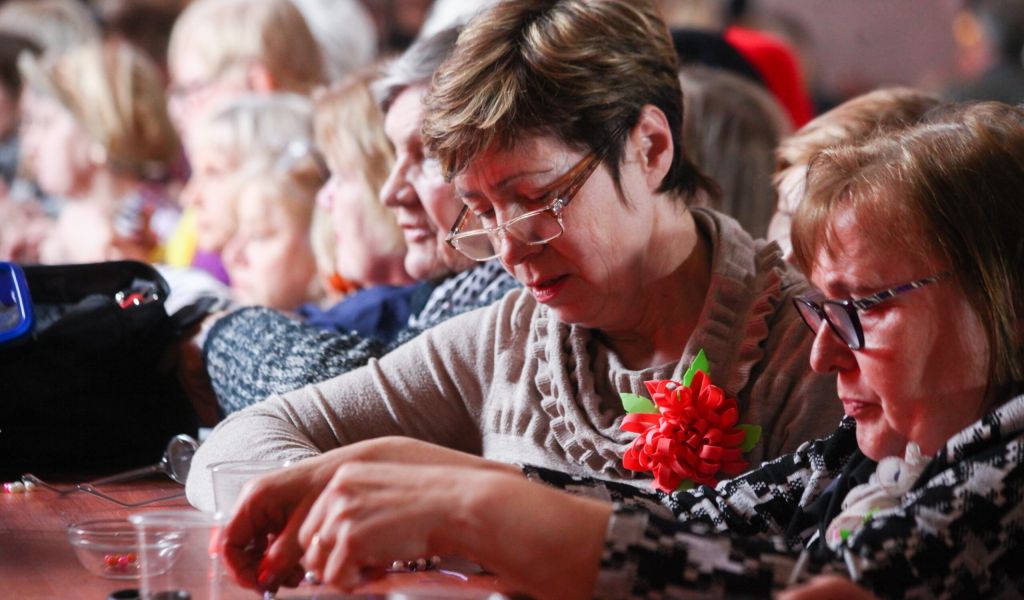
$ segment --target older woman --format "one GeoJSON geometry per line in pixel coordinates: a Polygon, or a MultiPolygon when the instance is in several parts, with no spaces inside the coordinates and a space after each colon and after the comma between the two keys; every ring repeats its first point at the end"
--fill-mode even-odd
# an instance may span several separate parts
{"type": "Polygon", "coordinates": [[[316,500],[306,495],[287,521],[268,525],[261,513],[289,487],[305,481],[310,471],[300,468],[253,485],[226,533],[228,557],[239,575],[268,583],[277,568],[304,552],[303,566],[345,589],[359,584],[361,569],[380,559],[452,551],[478,558],[505,583],[541,598],[709,596],[760,596],[816,573],[831,573],[793,597],[865,597],[865,588],[883,597],[985,597],[1018,595],[1024,588],[1019,565],[1024,556],[1023,474],[1020,448],[1024,441],[1024,395],[1024,355],[1020,298],[1024,296],[1024,251],[1019,236],[1024,220],[1017,196],[1024,182],[1024,110],[994,103],[963,107],[906,131],[823,152],[812,164],[806,196],[793,226],[797,261],[824,292],[796,298],[795,306],[815,335],[811,363],[818,372],[838,373],[838,391],[847,416],[834,434],[717,487],[667,495],[530,467],[527,476],[573,490],[574,496],[528,482],[502,466],[415,442],[364,442],[342,450],[350,460],[338,470],[328,455],[309,461],[309,468],[335,474],[316,500]],[[282,527],[283,534],[258,564],[244,545],[282,527]],[[409,467],[396,461],[436,464],[409,467]]]}
{"type": "MultiPolygon", "coordinates": [[[[401,259],[404,272],[422,282],[411,298],[403,328],[397,333],[378,328],[375,334],[329,333],[321,329],[339,330],[339,319],[326,319],[305,310],[306,322],[299,322],[277,311],[261,308],[244,308],[227,314],[210,330],[203,346],[206,372],[222,409],[226,414],[263,401],[271,394],[289,391],[343,374],[415,337],[424,330],[454,316],[492,303],[519,284],[495,261],[474,263],[443,244],[448,225],[457,213],[451,185],[444,181],[434,162],[425,158],[419,133],[423,110],[419,98],[434,72],[453,49],[458,31],[448,30],[418,42],[390,66],[376,86],[387,113],[383,123],[380,115],[363,115],[361,127],[385,129],[369,137],[385,137],[386,151],[362,136],[346,135],[346,144],[361,146],[347,154],[368,153],[362,160],[366,168],[373,160],[375,169],[364,168],[355,178],[357,187],[382,187],[380,200],[400,224],[407,249],[401,259]],[[383,174],[378,167],[385,163],[393,168],[383,174]],[[379,342],[381,338],[391,341],[386,346],[379,342]]],[[[357,280],[370,275],[366,259],[356,270],[352,248],[361,242],[350,237],[338,245],[347,249],[342,276],[357,280]]],[[[358,221],[331,185],[323,194],[337,197],[330,201],[333,216],[358,221]]],[[[329,164],[336,168],[335,183],[343,166],[329,160],[338,151],[329,136],[320,136],[329,164]]],[[[359,120],[358,98],[353,87],[346,119],[359,120]]],[[[363,243],[375,244],[377,253],[385,250],[380,241],[367,238],[363,243]]],[[[360,234],[367,237],[371,233],[364,227],[360,234]]],[[[324,119],[320,124],[329,126],[331,119],[324,119]]],[[[350,230],[338,228],[339,236],[350,230]]],[[[388,324],[389,318],[376,323],[388,324]]]]}
{"type": "MultiPolygon", "coordinates": [[[[427,97],[426,137],[464,202],[462,211],[440,206],[456,224],[448,239],[468,257],[482,261],[497,256],[527,289],[510,293],[493,306],[452,319],[363,368],[229,416],[198,453],[187,492],[199,507],[211,506],[206,464],[232,456],[271,456],[300,459],[333,450],[290,471],[287,482],[249,497],[237,519],[249,521],[251,540],[278,530],[285,524],[261,522],[258,515],[279,512],[297,525],[339,465],[353,457],[343,446],[372,437],[405,435],[503,462],[524,462],[641,485],[649,481],[622,468],[620,455],[632,436],[619,430],[623,414],[618,392],[640,393],[645,380],[677,377],[703,347],[712,377],[739,400],[739,420],[762,427],[762,441],[747,454],[750,461],[777,456],[831,427],[838,415],[831,374],[812,374],[806,365],[811,339],[800,318],[785,305],[811,288],[783,263],[776,248],[750,239],[735,221],[714,212],[688,209],[685,201],[708,185],[680,151],[682,104],[675,53],[664,26],[650,2],[535,0],[498,3],[467,26],[427,97]]],[[[410,451],[407,441],[385,440],[373,445],[383,458],[428,462],[466,456],[450,450],[410,451]]],[[[399,167],[428,181],[435,166],[418,143],[399,151],[399,167]]],[[[264,580],[294,566],[294,554],[272,550],[264,580]]],[[[388,135],[416,131],[415,124],[395,120],[388,114],[388,135]]],[[[428,239],[419,221],[409,221],[409,243],[428,239]]],[[[412,88],[395,98],[391,110],[419,98],[412,88]]],[[[295,538],[279,536],[283,547],[295,538]]]]}

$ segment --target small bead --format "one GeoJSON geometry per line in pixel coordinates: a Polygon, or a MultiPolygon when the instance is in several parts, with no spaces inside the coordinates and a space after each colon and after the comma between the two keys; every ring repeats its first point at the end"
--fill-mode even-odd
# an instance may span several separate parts
{"type": "Polygon", "coordinates": [[[129,566],[131,562],[127,555],[120,555],[117,560],[117,565],[120,567],[125,568],[129,566]]]}
{"type": "Polygon", "coordinates": [[[434,555],[430,557],[430,565],[432,568],[436,568],[440,565],[441,561],[441,560],[440,556],[436,555],[434,555]]]}
{"type": "Polygon", "coordinates": [[[34,492],[37,488],[36,484],[30,481],[24,481],[23,484],[26,492],[34,492]]]}
{"type": "Polygon", "coordinates": [[[115,554],[106,554],[103,558],[104,564],[109,567],[113,567],[117,565],[118,560],[118,556],[115,554]]]}
{"type": "Polygon", "coordinates": [[[405,565],[402,561],[396,560],[392,563],[392,567],[391,567],[393,571],[399,571],[404,570],[405,566],[405,565]]]}
{"type": "Polygon", "coordinates": [[[426,570],[427,566],[427,560],[423,558],[419,558],[416,562],[416,566],[418,570],[426,570]]]}
{"type": "Polygon", "coordinates": [[[3,484],[4,493],[18,494],[23,493],[26,491],[25,487],[23,483],[19,481],[12,482],[8,482],[3,484]]]}

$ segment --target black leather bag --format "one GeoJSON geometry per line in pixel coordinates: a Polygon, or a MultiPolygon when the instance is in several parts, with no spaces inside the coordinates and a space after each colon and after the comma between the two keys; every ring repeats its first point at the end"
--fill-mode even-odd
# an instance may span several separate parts
{"type": "Polygon", "coordinates": [[[175,340],[193,319],[191,314],[168,315],[163,304],[170,290],[165,280],[149,264],[127,261],[90,264],[23,267],[35,315],[35,324],[29,334],[0,346],[0,474],[11,479],[26,471],[45,473],[99,472],[157,462],[168,440],[177,433],[196,434],[197,417],[175,374],[175,340]]]}

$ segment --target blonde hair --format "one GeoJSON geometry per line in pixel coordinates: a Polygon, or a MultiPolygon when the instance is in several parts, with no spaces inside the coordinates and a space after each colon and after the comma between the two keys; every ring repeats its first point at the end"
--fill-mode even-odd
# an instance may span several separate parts
{"type": "Polygon", "coordinates": [[[246,94],[232,100],[204,119],[190,138],[190,150],[197,148],[221,156],[230,168],[236,168],[248,162],[259,159],[273,161],[284,155],[290,147],[294,149],[303,144],[312,146],[312,105],[307,98],[295,94],[278,93],[274,94],[246,94]]]}
{"type": "Polygon", "coordinates": [[[81,44],[99,41],[101,34],[100,29],[94,17],[83,3],[75,0],[9,0],[0,7],[0,31],[14,34],[25,37],[37,45],[47,55],[58,55],[81,44]]]}
{"type": "Polygon", "coordinates": [[[298,143],[277,157],[261,156],[244,162],[232,178],[233,186],[228,188],[236,194],[251,190],[264,202],[279,202],[301,223],[308,227],[313,221],[316,194],[325,181],[326,174],[322,162],[311,147],[300,148],[298,143]]]}
{"type": "Polygon", "coordinates": [[[97,158],[111,168],[140,178],[159,179],[167,177],[171,164],[180,156],[180,144],[167,113],[163,81],[157,68],[146,55],[126,42],[111,40],[104,42],[87,43],[65,53],[40,62],[27,54],[22,55],[19,66],[28,85],[38,93],[53,97],[68,110],[81,128],[102,152],[97,158]]]}
{"type": "MultiPolygon", "coordinates": [[[[375,71],[368,69],[359,72],[319,94],[314,101],[314,129],[316,141],[331,169],[344,169],[358,178],[362,188],[361,200],[363,213],[367,216],[364,226],[371,227],[379,246],[374,248],[374,254],[385,256],[404,256],[406,249],[403,236],[391,211],[382,204],[379,193],[388,177],[395,159],[392,147],[384,132],[384,116],[371,94],[370,87],[375,71]]],[[[326,273],[334,273],[334,252],[337,246],[336,235],[323,235],[318,245],[318,259],[323,261],[322,268],[326,273]]],[[[341,273],[347,278],[352,274],[341,273]]]]}
{"type": "MultiPolygon", "coordinates": [[[[299,228],[304,229],[314,258],[319,268],[315,239],[316,224],[325,220],[323,209],[316,204],[316,195],[326,180],[326,173],[322,160],[311,145],[306,142],[295,142],[277,156],[267,155],[247,160],[232,177],[226,192],[237,211],[239,197],[248,191],[263,206],[275,204],[284,208],[294,219],[299,228]]],[[[326,291],[320,279],[314,276],[308,291],[308,298],[316,300],[322,298],[326,291]]]]}
{"type": "Polygon", "coordinates": [[[290,0],[196,0],[185,9],[172,29],[168,53],[168,59],[172,72],[186,55],[199,57],[210,78],[215,78],[231,67],[243,66],[252,61],[260,62],[269,72],[280,89],[307,95],[324,80],[323,60],[320,49],[302,15],[290,0]]]}

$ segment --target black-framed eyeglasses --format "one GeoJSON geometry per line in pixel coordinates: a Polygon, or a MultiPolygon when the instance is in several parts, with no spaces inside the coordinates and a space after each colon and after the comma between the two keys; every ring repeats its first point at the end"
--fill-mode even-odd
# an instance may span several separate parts
{"type": "Polygon", "coordinates": [[[828,323],[831,330],[852,350],[861,350],[864,346],[864,331],[858,315],[858,311],[866,311],[889,299],[899,295],[931,284],[951,276],[952,272],[943,272],[897,286],[860,299],[834,300],[829,299],[817,300],[805,296],[794,298],[793,303],[803,320],[812,331],[817,333],[823,321],[828,323]]]}
{"type": "MultiPolygon", "coordinates": [[[[446,238],[448,244],[469,258],[478,261],[487,261],[498,256],[503,237],[508,235],[525,244],[533,246],[546,244],[564,233],[562,213],[601,163],[607,154],[610,144],[599,153],[589,153],[554,183],[550,187],[553,200],[545,207],[523,214],[495,227],[486,227],[481,225],[478,218],[470,210],[468,205],[463,207],[446,238]],[[473,228],[462,231],[468,225],[473,228]]],[[[613,140],[619,136],[613,135],[613,140]]]]}

